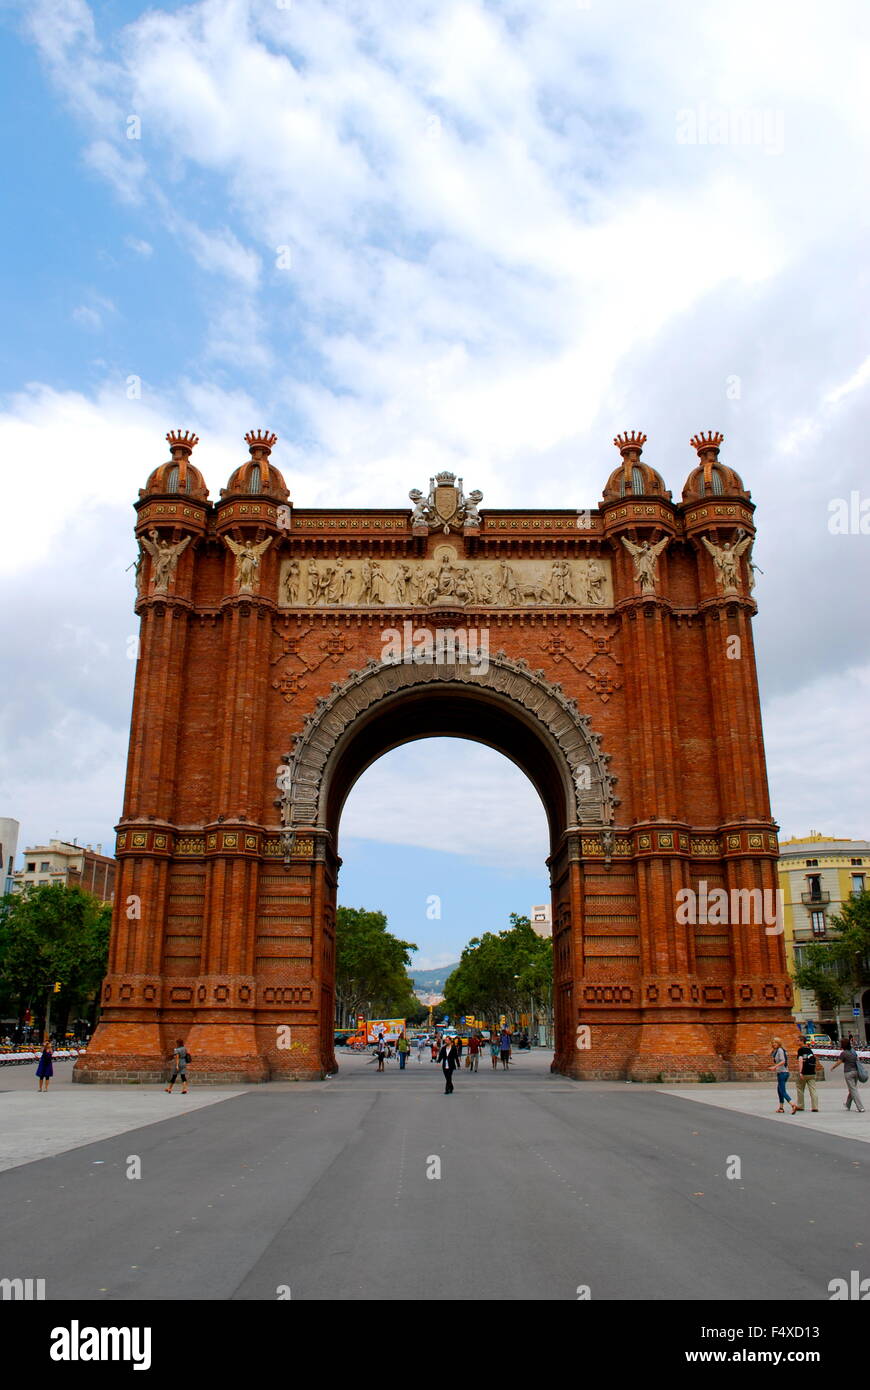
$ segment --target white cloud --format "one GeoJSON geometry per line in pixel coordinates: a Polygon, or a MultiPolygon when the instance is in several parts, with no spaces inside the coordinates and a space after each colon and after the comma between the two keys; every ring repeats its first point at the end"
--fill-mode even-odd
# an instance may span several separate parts
{"type": "Polygon", "coordinates": [[[504,756],[482,745],[464,740],[425,739],[395,751],[369,768],[351,791],[342,816],[341,835],[393,844],[413,846],[469,857],[477,863],[509,869],[539,872],[549,852],[549,834],[542,802],[526,776],[504,756]]]}

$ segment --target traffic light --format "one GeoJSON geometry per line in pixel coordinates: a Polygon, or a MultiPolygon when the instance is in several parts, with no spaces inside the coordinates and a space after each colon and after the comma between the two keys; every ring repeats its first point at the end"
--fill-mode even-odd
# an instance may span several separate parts
{"type": "Polygon", "coordinates": [[[60,981],[55,981],[53,992],[56,994],[61,992],[62,985],[60,981]]]}

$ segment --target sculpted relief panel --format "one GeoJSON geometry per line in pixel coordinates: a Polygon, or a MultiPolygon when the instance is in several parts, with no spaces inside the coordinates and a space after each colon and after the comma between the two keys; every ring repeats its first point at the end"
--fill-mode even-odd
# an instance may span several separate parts
{"type": "Polygon", "coordinates": [[[426,560],[363,559],[359,560],[302,558],[284,559],[280,567],[279,600],[280,607],[336,606],[340,607],[425,606],[441,604],[514,608],[531,606],[605,608],[613,605],[610,557],[548,561],[514,560],[486,561],[465,559],[450,546],[441,546],[426,560]]]}

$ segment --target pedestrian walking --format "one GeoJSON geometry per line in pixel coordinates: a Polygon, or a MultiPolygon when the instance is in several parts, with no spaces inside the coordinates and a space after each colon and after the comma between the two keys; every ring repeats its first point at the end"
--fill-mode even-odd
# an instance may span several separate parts
{"type": "Polygon", "coordinates": [[[798,1098],[793,1113],[804,1111],[804,1095],[805,1089],[809,1089],[812,1111],[817,1112],[819,1108],[816,1085],[817,1075],[816,1059],[813,1050],[804,1043],[797,1049],[798,1069],[797,1082],[798,1098]]]}
{"type": "Polygon", "coordinates": [[[773,1065],[767,1069],[776,1072],[777,1086],[777,1092],[779,1104],[775,1113],[784,1113],[784,1102],[791,1105],[791,1113],[795,1114],[797,1107],[788,1094],[786,1083],[790,1074],[788,1067],[788,1057],[780,1038],[774,1036],[772,1040],[773,1048],[772,1053],[773,1065]]]}
{"type": "Polygon", "coordinates": [[[182,1082],[182,1094],[186,1094],[188,1090],[187,1067],[191,1060],[190,1054],[188,1053],[183,1039],[178,1037],[170,1059],[174,1067],[170,1081],[166,1089],[167,1093],[171,1093],[176,1080],[180,1078],[182,1082]]]}
{"type": "Polygon", "coordinates": [[[438,1036],[436,1034],[432,1041],[430,1051],[431,1051],[430,1062],[437,1062],[439,1054],[440,1046],[438,1036]]]}
{"type": "Polygon", "coordinates": [[[404,1031],[402,1031],[396,1043],[396,1049],[399,1059],[399,1064],[400,1070],[404,1070],[406,1064],[407,1056],[410,1051],[410,1044],[407,1039],[404,1031]]]}
{"type": "Polygon", "coordinates": [[[417,1041],[417,1057],[418,1063],[422,1063],[426,1041],[425,1036],[421,1035],[417,1041]]]}
{"type": "Polygon", "coordinates": [[[495,1032],[492,1032],[490,1040],[490,1052],[493,1070],[497,1070],[500,1053],[500,1048],[499,1039],[495,1032]]]}
{"type": "Polygon", "coordinates": [[[470,1069],[477,1073],[480,1048],[480,1038],[475,1033],[469,1038],[468,1053],[468,1057],[470,1069]]]}
{"type": "Polygon", "coordinates": [[[38,1090],[48,1092],[50,1080],[53,1075],[53,1050],[50,1042],[45,1042],[36,1071],[36,1075],[39,1081],[38,1090]]]}
{"type": "Polygon", "coordinates": [[[505,1026],[500,1034],[499,1043],[499,1048],[502,1065],[503,1070],[507,1070],[511,1056],[511,1037],[505,1026]]]}
{"type": "Polygon", "coordinates": [[[453,1075],[459,1064],[455,1038],[446,1038],[440,1051],[438,1057],[445,1079],[445,1094],[452,1094],[454,1090],[453,1081],[453,1075]]]}
{"type": "MultiPolygon", "coordinates": [[[[860,1065],[857,1053],[852,1045],[847,1045],[840,1051],[838,1058],[833,1064],[833,1068],[843,1065],[844,1071],[844,1078],[847,1090],[847,1098],[844,1103],[846,1109],[851,1110],[853,1101],[859,1113],[864,1113],[865,1109],[858,1091],[860,1065]]],[[[849,1037],[847,1044],[851,1041],[849,1037]]]]}
{"type": "Polygon", "coordinates": [[[378,1036],[376,1047],[377,1066],[376,1070],[379,1072],[384,1072],[384,1063],[387,1052],[387,1046],[382,1031],[378,1036]]]}

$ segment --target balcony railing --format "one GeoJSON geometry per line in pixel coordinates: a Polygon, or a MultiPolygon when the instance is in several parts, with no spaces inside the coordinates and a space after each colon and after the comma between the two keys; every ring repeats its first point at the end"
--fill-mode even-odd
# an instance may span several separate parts
{"type": "Polygon", "coordinates": [[[830,903],[830,892],[820,890],[815,892],[805,892],[801,893],[801,900],[804,905],[808,907],[821,907],[830,903]]]}

